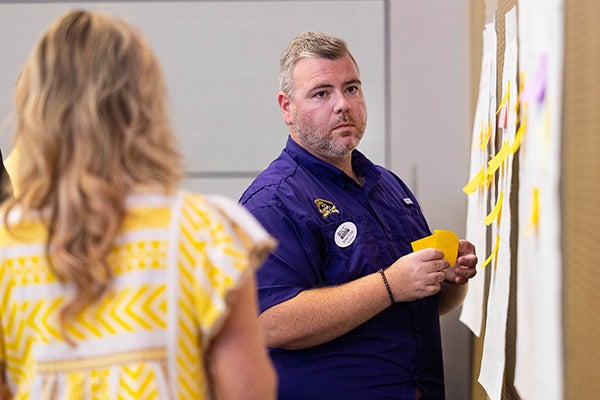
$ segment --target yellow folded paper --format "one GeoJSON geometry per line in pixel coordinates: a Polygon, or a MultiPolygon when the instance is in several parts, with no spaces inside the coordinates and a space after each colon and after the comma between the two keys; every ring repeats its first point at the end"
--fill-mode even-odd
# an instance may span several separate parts
{"type": "Polygon", "coordinates": [[[415,251],[427,248],[436,248],[444,253],[444,259],[448,261],[451,266],[455,265],[458,252],[458,236],[453,231],[447,230],[434,230],[434,234],[412,242],[411,244],[414,252],[415,251]]]}

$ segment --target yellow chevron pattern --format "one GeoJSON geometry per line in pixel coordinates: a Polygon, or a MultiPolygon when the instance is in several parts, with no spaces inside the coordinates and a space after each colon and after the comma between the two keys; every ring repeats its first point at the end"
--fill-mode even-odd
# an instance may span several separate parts
{"type": "Polygon", "coordinates": [[[104,400],[110,398],[110,386],[108,385],[108,381],[110,374],[110,370],[107,368],[101,368],[103,369],[92,370],[90,373],[90,384],[89,386],[91,390],[91,400],[104,400]]]}
{"type": "Polygon", "coordinates": [[[85,392],[85,377],[84,373],[80,372],[71,372],[66,375],[66,388],[67,393],[69,393],[72,398],[83,399],[85,392]]]}
{"type": "Polygon", "coordinates": [[[120,391],[117,398],[120,400],[130,400],[143,399],[152,400],[158,398],[158,390],[155,384],[156,381],[153,370],[146,368],[144,364],[138,364],[131,366],[127,366],[122,369],[122,373],[120,381],[120,391]]]}
{"type": "Polygon", "coordinates": [[[65,326],[65,333],[77,343],[77,351],[69,351],[62,334],[58,316],[68,297],[62,285],[53,274],[44,255],[45,227],[39,222],[28,222],[13,226],[14,237],[0,226],[0,358],[6,362],[9,381],[17,388],[14,398],[31,399],[46,398],[42,394],[29,391],[38,376],[42,376],[41,386],[51,400],[58,394],[66,394],[67,399],[130,399],[154,399],[165,393],[175,393],[178,399],[204,399],[207,393],[207,377],[203,364],[207,341],[219,327],[226,308],[225,295],[235,285],[248,264],[247,251],[227,219],[219,214],[218,205],[210,204],[201,195],[184,194],[177,246],[177,282],[176,297],[169,298],[168,275],[174,272],[167,264],[171,238],[167,235],[172,217],[172,204],[166,196],[164,205],[131,207],[123,224],[123,235],[108,258],[115,276],[114,285],[107,294],[65,326]],[[162,343],[161,348],[147,349],[143,339],[133,341],[133,348],[120,348],[121,338],[150,334],[176,338],[176,343],[162,343]],[[34,357],[43,348],[61,356],[39,364],[34,357]],[[177,311],[174,321],[168,314],[171,309],[177,311]],[[176,334],[169,336],[164,333],[174,330],[176,334]],[[175,365],[175,371],[168,370],[170,365],[175,365]],[[166,359],[172,354],[173,364],[166,359]]]}
{"type": "Polygon", "coordinates": [[[180,295],[178,299],[178,342],[176,358],[178,370],[178,386],[184,398],[198,398],[204,394],[198,392],[198,387],[195,381],[200,378],[203,388],[206,384],[206,377],[197,360],[202,357],[203,349],[197,345],[201,343],[200,334],[197,330],[197,320],[194,307],[194,293],[197,288],[194,283],[195,279],[192,272],[196,270],[197,263],[205,264],[205,249],[207,244],[200,232],[211,232],[211,220],[203,210],[194,206],[194,198],[186,197],[182,209],[183,217],[180,226],[181,236],[179,244],[180,254],[178,262],[180,295]]]}

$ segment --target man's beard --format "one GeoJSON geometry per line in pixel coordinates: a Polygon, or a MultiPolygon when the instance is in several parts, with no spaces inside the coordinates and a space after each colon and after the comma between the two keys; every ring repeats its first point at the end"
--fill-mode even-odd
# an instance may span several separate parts
{"type": "Polygon", "coordinates": [[[335,159],[348,157],[359,144],[364,134],[364,127],[357,126],[353,120],[348,115],[344,115],[333,123],[325,127],[315,127],[314,125],[305,123],[294,111],[292,114],[292,126],[293,130],[297,136],[310,151],[325,157],[335,159]],[[359,133],[358,137],[351,134],[343,137],[352,136],[352,144],[348,146],[347,142],[342,143],[340,138],[330,132],[338,125],[345,122],[349,122],[355,125],[359,129],[359,133]]]}

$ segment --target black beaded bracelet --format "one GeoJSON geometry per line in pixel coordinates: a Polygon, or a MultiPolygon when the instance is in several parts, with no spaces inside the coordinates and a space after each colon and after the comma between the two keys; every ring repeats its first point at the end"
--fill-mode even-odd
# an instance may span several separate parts
{"type": "Polygon", "coordinates": [[[383,269],[380,269],[379,271],[380,273],[387,290],[390,300],[392,305],[396,303],[391,289],[386,277],[385,273],[383,269]]]}

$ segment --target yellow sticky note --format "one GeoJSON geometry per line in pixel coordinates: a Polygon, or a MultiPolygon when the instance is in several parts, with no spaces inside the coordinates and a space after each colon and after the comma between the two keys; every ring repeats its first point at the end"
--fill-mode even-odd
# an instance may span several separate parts
{"type": "Polygon", "coordinates": [[[482,127],[482,131],[480,133],[480,146],[479,146],[481,150],[485,150],[491,137],[492,130],[491,128],[491,124],[490,124],[485,127],[482,127]]]}
{"type": "Polygon", "coordinates": [[[482,186],[485,182],[486,175],[484,167],[482,167],[478,172],[473,179],[463,187],[463,192],[468,195],[469,195],[475,192],[479,186],[482,186]]]}
{"type": "Polygon", "coordinates": [[[518,149],[519,149],[525,133],[527,125],[527,117],[524,117],[521,122],[519,127],[515,135],[515,137],[512,145],[510,150],[512,154],[515,154],[518,149]]]}
{"type": "Polygon", "coordinates": [[[537,235],[539,232],[540,205],[539,188],[534,188],[532,191],[532,208],[529,221],[528,227],[525,233],[530,233],[534,228],[537,235]]]}
{"type": "Polygon", "coordinates": [[[488,167],[486,173],[489,175],[494,175],[495,173],[500,167],[511,153],[511,147],[508,142],[504,142],[503,145],[496,155],[488,162],[488,167]]]}
{"type": "Polygon", "coordinates": [[[486,260],[482,263],[482,268],[484,268],[493,260],[497,261],[497,257],[500,241],[500,235],[496,235],[496,242],[493,249],[491,253],[486,260]]]}
{"type": "Polygon", "coordinates": [[[508,100],[510,95],[510,81],[508,81],[508,86],[506,91],[496,111],[496,115],[498,115],[508,100]]]}
{"type": "Polygon", "coordinates": [[[498,218],[499,214],[500,216],[503,204],[503,191],[500,191],[499,194],[497,201],[494,207],[490,213],[485,217],[484,222],[487,226],[491,225],[494,220],[498,219],[498,223],[500,222],[498,218]]]}
{"type": "Polygon", "coordinates": [[[434,234],[412,242],[411,245],[414,251],[415,251],[427,248],[436,248],[444,253],[444,259],[448,261],[452,267],[455,264],[458,253],[458,244],[459,240],[457,235],[453,231],[447,230],[434,230],[434,234]]]}

